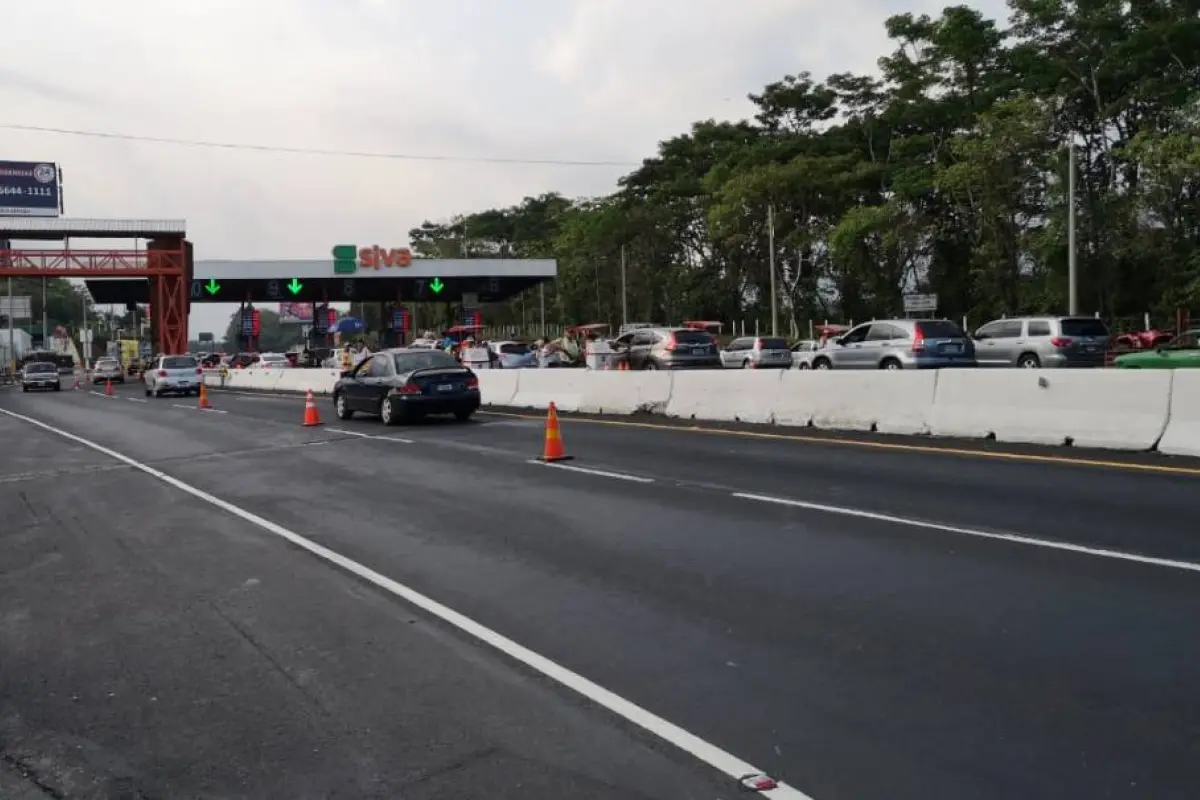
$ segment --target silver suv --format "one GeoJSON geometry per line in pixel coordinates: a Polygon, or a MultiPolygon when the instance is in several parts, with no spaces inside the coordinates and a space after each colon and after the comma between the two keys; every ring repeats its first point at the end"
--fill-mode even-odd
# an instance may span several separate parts
{"type": "Polygon", "coordinates": [[[185,395],[199,394],[203,373],[196,359],[189,355],[159,356],[149,363],[144,374],[145,392],[146,396],[158,397],[169,392],[185,395]]]}
{"type": "Polygon", "coordinates": [[[751,337],[735,338],[720,354],[722,365],[727,369],[765,369],[769,368],[788,369],[792,363],[792,353],[785,338],[777,337],[751,337]]]}
{"type": "Polygon", "coordinates": [[[812,369],[913,369],[976,366],[973,342],[954,321],[942,319],[934,320],[891,319],[876,320],[856,326],[845,334],[832,340],[812,356],[812,369]]]}
{"type": "Polygon", "coordinates": [[[1103,367],[1111,333],[1103,321],[1089,317],[1047,317],[1004,318],[990,322],[979,328],[974,334],[977,362],[980,367],[1019,367],[1026,368],[1103,367]]]}
{"type": "Polygon", "coordinates": [[[615,351],[626,354],[631,370],[659,370],[720,368],[722,364],[714,337],[706,332],[685,328],[643,328],[621,335],[611,343],[615,351]]]}

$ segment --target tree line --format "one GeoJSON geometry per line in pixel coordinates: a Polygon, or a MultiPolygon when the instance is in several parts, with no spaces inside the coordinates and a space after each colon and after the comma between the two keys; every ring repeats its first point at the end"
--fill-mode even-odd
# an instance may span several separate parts
{"type": "MultiPolygon", "coordinates": [[[[1076,164],[1076,246],[1080,310],[1114,319],[1152,314],[1173,320],[1176,308],[1200,308],[1200,0],[1010,0],[1007,27],[966,6],[947,7],[937,18],[900,13],[885,22],[892,51],[878,60],[879,75],[789,75],[749,96],[756,112],[750,121],[697,121],[688,132],[666,140],[606,197],[574,199],[552,193],[414,228],[409,237],[415,252],[424,257],[555,257],[560,276],[546,291],[547,322],[620,322],[622,264],[624,260],[629,321],[677,322],[683,319],[770,320],[769,225],[773,225],[778,302],[783,323],[899,316],[905,292],[935,293],[943,315],[981,321],[1006,314],[1067,312],[1068,147],[1073,145],[1076,164]]],[[[538,300],[526,297],[485,311],[488,323],[536,322],[538,300]]]]}

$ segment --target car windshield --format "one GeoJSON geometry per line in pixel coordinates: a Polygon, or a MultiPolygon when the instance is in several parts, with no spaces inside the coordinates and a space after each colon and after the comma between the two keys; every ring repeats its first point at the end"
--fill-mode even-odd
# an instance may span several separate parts
{"type": "Polygon", "coordinates": [[[501,345],[499,349],[502,354],[515,355],[523,355],[530,352],[528,345],[519,343],[510,343],[501,345]]]}
{"type": "Polygon", "coordinates": [[[185,357],[181,356],[179,357],[164,357],[162,363],[162,369],[194,369],[197,365],[195,359],[189,356],[185,357]]]}
{"type": "Polygon", "coordinates": [[[788,350],[787,341],[782,338],[759,338],[759,350],[788,350]]]}
{"type": "Polygon", "coordinates": [[[460,366],[458,362],[450,355],[442,351],[431,350],[426,352],[411,352],[394,354],[394,362],[397,373],[404,374],[420,369],[437,368],[450,368],[460,366]]]}
{"type": "Polygon", "coordinates": [[[33,363],[26,366],[25,371],[28,373],[40,373],[55,372],[57,368],[54,364],[46,363],[33,363]]]}
{"type": "Polygon", "coordinates": [[[116,367],[118,363],[115,359],[101,359],[96,362],[96,367],[102,367],[109,368],[116,367]]]}

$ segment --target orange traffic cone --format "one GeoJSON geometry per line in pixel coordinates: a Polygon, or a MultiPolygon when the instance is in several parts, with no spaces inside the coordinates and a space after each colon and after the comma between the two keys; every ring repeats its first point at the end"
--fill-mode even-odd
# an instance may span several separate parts
{"type": "Polygon", "coordinates": [[[319,426],[323,424],[315,404],[313,393],[310,388],[306,394],[303,426],[308,427],[319,426]]]}
{"type": "Polygon", "coordinates": [[[106,379],[105,384],[105,396],[113,396],[113,388],[111,380],[106,379]]]}
{"type": "Polygon", "coordinates": [[[545,425],[544,448],[543,454],[539,460],[548,463],[569,460],[573,457],[566,455],[561,433],[556,406],[552,401],[548,407],[548,412],[545,425]]]}
{"type": "Polygon", "coordinates": [[[199,387],[199,394],[198,407],[201,409],[208,409],[212,408],[207,395],[206,385],[202,382],[199,387]]]}

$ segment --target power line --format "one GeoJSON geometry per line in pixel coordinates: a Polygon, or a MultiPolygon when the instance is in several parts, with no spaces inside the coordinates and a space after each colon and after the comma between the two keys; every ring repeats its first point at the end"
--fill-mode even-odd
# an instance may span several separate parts
{"type": "Polygon", "coordinates": [[[81,137],[204,148],[319,156],[343,157],[386,160],[464,163],[590,167],[639,167],[641,162],[630,162],[591,160],[506,158],[393,153],[307,148],[146,136],[112,132],[92,131],[14,124],[0,124],[0,129],[81,137]]]}

